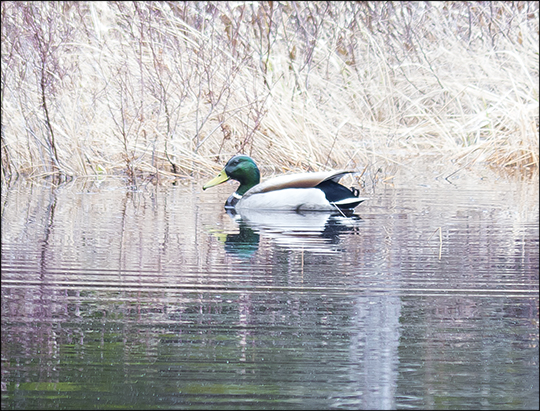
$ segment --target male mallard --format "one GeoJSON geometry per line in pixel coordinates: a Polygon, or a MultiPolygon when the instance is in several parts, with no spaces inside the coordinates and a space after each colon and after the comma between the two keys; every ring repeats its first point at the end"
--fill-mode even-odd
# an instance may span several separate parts
{"type": "Polygon", "coordinates": [[[203,186],[203,190],[220,184],[230,179],[237,180],[240,184],[235,193],[230,196],[225,204],[225,208],[248,209],[294,210],[333,211],[337,209],[346,210],[352,210],[366,198],[358,198],[359,191],[355,188],[349,189],[338,183],[341,177],[354,171],[315,172],[285,175],[279,176],[260,183],[260,172],[254,161],[249,156],[241,155],[236,155],[229,160],[223,170],[213,179],[203,186]]]}

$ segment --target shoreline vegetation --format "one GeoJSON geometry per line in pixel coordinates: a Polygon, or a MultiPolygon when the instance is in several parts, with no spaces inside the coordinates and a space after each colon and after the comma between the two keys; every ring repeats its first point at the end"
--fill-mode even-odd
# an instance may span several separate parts
{"type": "Polygon", "coordinates": [[[353,169],[373,174],[386,165],[407,164],[408,159],[423,157],[462,169],[479,166],[539,176],[539,6],[537,2],[47,2],[6,2],[1,3],[2,43],[1,82],[1,185],[23,178],[53,177],[58,183],[79,176],[122,175],[131,185],[141,178],[168,181],[177,177],[212,176],[233,155],[240,152],[255,158],[264,175],[302,170],[353,169]]]}

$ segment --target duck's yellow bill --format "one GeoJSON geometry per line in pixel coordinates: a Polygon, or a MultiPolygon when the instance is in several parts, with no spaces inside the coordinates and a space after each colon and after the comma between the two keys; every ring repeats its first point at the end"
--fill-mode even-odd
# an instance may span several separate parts
{"type": "Polygon", "coordinates": [[[203,190],[207,190],[206,189],[220,184],[228,180],[229,180],[230,177],[226,174],[225,170],[222,170],[217,176],[208,182],[203,186],[203,190]]]}

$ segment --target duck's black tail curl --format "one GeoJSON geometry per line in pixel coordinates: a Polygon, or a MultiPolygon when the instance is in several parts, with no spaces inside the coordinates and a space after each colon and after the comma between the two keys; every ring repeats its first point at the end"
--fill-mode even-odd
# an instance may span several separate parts
{"type": "Polygon", "coordinates": [[[358,198],[359,194],[359,189],[352,187],[349,189],[342,185],[331,180],[327,180],[317,185],[316,187],[323,191],[328,201],[332,204],[341,209],[352,209],[365,200],[358,198]]]}

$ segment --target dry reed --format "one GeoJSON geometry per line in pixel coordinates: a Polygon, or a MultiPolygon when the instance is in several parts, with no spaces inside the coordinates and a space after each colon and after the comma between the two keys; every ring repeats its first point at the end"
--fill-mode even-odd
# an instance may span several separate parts
{"type": "Polygon", "coordinates": [[[537,2],[35,2],[6,2],[2,2],[2,122],[2,183],[17,177],[101,175],[122,174],[133,184],[140,175],[164,177],[214,173],[233,153],[242,152],[253,156],[267,174],[299,169],[362,168],[367,164],[406,162],[409,156],[437,155],[444,162],[468,165],[473,163],[538,168],[538,59],[539,7],[537,2]]]}

